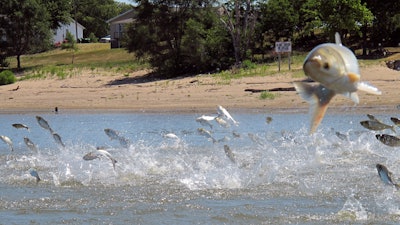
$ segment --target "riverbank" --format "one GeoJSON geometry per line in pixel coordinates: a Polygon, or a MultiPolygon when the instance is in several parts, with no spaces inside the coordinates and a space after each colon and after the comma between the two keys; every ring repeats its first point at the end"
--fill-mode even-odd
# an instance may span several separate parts
{"type": "MultiPolygon", "coordinates": [[[[63,79],[52,77],[40,79],[31,79],[19,81],[11,85],[0,86],[1,110],[9,112],[40,111],[52,111],[56,107],[60,110],[98,111],[96,110],[111,111],[154,112],[205,112],[216,109],[217,104],[231,110],[278,111],[296,110],[308,111],[308,104],[294,91],[289,90],[293,87],[292,82],[302,80],[306,77],[294,76],[292,72],[264,76],[248,77],[226,80],[210,75],[203,75],[163,80],[145,80],[148,71],[143,70],[128,74],[108,74],[97,72],[81,70],[79,74],[63,79]],[[266,93],[244,91],[247,89],[264,90],[279,89],[275,91],[266,93]]],[[[364,111],[399,110],[395,107],[400,104],[400,90],[399,86],[400,72],[390,69],[383,65],[374,65],[361,68],[362,80],[367,82],[379,88],[382,92],[382,96],[377,96],[358,91],[360,104],[355,106],[352,101],[342,96],[338,96],[333,99],[330,105],[330,110],[347,111],[364,111]]]]}

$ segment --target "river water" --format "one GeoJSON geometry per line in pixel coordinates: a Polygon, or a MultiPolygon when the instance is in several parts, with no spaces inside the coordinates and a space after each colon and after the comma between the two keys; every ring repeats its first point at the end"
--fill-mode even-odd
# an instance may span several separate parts
{"type": "MultiPolygon", "coordinates": [[[[12,153],[6,143],[0,142],[0,224],[257,224],[398,224],[400,217],[400,195],[396,189],[382,183],[374,166],[378,163],[385,164],[396,178],[400,176],[399,149],[383,145],[374,136],[378,133],[394,133],[389,130],[377,132],[365,129],[359,122],[368,119],[365,115],[357,113],[327,114],[315,134],[308,135],[309,115],[301,112],[281,113],[254,113],[230,112],[240,125],[225,128],[213,121],[210,127],[195,121],[202,114],[110,113],[88,113],[71,112],[58,114],[38,113],[0,114],[0,134],[8,136],[13,142],[14,148],[12,153]],[[117,162],[114,169],[110,159],[106,157],[87,161],[82,157],[100,146],[107,150],[117,162]],[[49,132],[41,127],[36,120],[37,115],[47,120],[52,129],[59,134],[65,147],[57,143],[49,132]],[[128,143],[111,139],[103,132],[107,127],[117,131],[128,143]],[[23,140],[26,136],[38,147],[38,152],[30,151],[23,140]],[[30,127],[29,131],[12,127],[12,123],[23,123],[30,127]],[[209,130],[215,142],[198,132],[198,128],[209,130]],[[29,171],[33,167],[42,179],[38,184],[29,171]],[[229,159],[224,151],[224,145],[228,146],[233,156],[229,159]],[[169,133],[175,134],[179,139],[164,137],[169,133]],[[267,116],[272,119],[267,123],[267,116]]],[[[375,116],[390,124],[389,118],[396,115],[383,114],[375,116]]],[[[216,115],[212,112],[206,115],[216,115]]]]}

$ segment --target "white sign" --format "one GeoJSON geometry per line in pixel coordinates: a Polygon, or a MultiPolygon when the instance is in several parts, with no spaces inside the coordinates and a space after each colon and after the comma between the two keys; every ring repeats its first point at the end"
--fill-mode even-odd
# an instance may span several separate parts
{"type": "Polygon", "coordinates": [[[292,50],[291,46],[291,42],[276,42],[275,45],[275,50],[277,53],[286,52],[291,52],[292,50]]]}

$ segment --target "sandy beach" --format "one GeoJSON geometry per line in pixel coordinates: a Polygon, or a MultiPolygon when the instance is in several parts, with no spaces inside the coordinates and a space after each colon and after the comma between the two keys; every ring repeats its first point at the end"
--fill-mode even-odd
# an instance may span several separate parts
{"type": "MultiPolygon", "coordinates": [[[[76,75],[63,79],[54,76],[41,79],[34,79],[19,81],[11,85],[0,86],[1,111],[5,112],[34,111],[52,111],[56,106],[60,110],[92,110],[146,112],[206,112],[211,110],[215,111],[217,105],[221,105],[230,110],[251,110],[259,112],[282,111],[289,111],[293,109],[308,111],[308,104],[294,91],[273,91],[274,99],[261,99],[259,94],[244,90],[249,89],[266,90],[274,88],[293,88],[292,82],[302,80],[306,77],[293,78],[292,72],[264,76],[250,77],[245,77],[228,81],[208,75],[201,75],[190,77],[162,80],[149,80],[143,79],[149,71],[139,71],[128,74],[112,74],[100,71],[95,72],[82,70],[76,75]]],[[[399,84],[400,72],[388,68],[383,64],[360,68],[363,80],[379,88],[382,92],[382,96],[376,96],[359,91],[360,104],[356,105],[349,99],[342,96],[337,96],[332,100],[329,110],[338,111],[357,111],[361,112],[389,110],[400,111],[395,107],[400,104],[400,89],[399,84]]]]}

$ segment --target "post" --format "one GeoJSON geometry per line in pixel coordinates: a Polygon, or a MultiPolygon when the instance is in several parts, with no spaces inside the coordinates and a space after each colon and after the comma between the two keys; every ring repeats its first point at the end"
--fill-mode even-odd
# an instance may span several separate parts
{"type": "Polygon", "coordinates": [[[281,54],[279,51],[278,56],[278,71],[280,72],[281,56],[281,54]]]}

